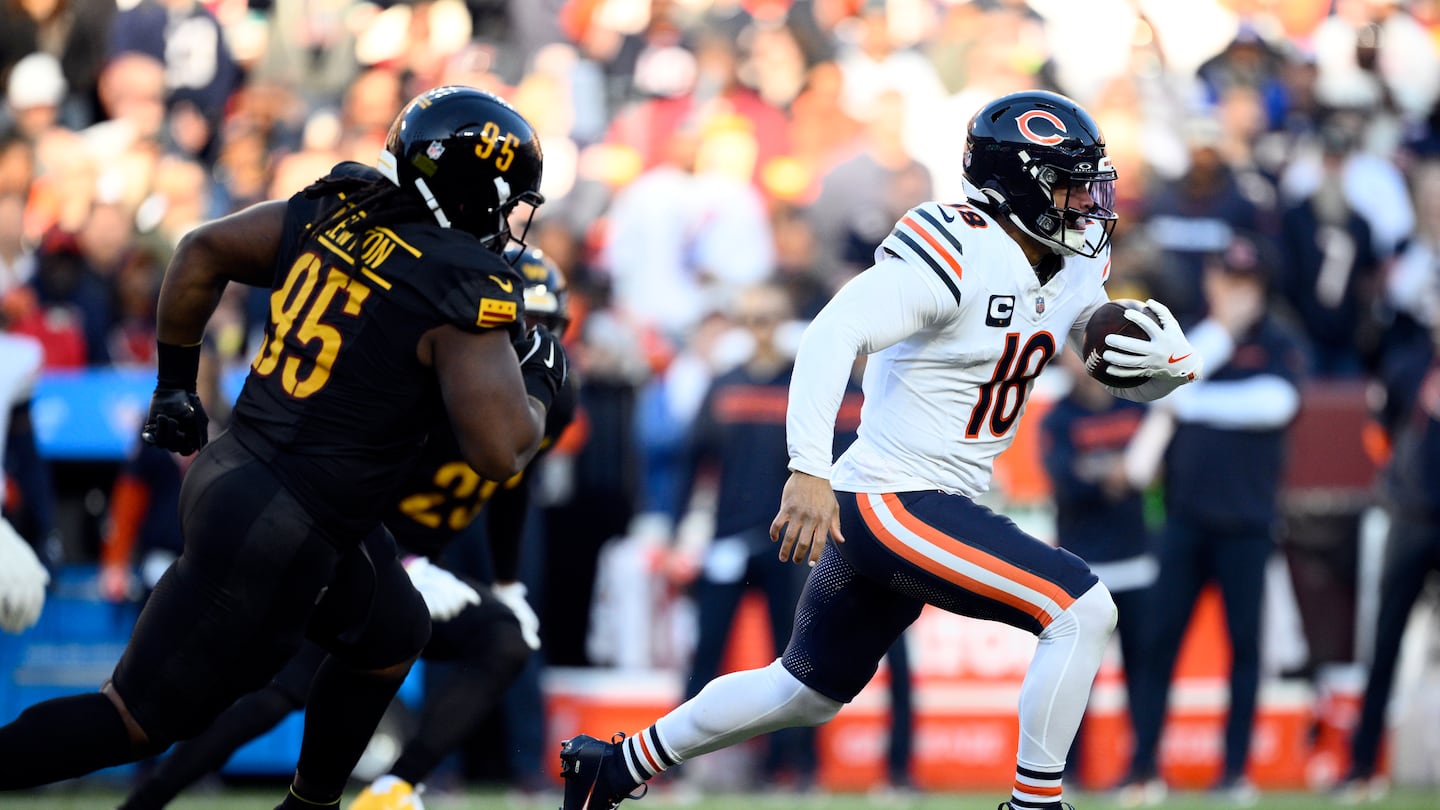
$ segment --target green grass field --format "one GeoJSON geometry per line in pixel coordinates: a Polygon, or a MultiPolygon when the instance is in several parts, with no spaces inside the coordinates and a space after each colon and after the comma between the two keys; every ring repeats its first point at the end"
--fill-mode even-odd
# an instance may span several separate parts
{"type": "MultiPolygon", "coordinates": [[[[628,805],[638,810],[783,810],[992,810],[1003,796],[996,794],[923,793],[904,797],[857,794],[721,794],[686,800],[660,794],[628,805]]],[[[58,788],[30,794],[0,795],[0,808],[7,810],[113,810],[123,796],[117,792],[58,788]]],[[[555,810],[559,805],[559,792],[522,798],[501,792],[476,791],[465,793],[426,796],[426,810],[555,810]]],[[[271,810],[284,793],[276,790],[246,790],[184,795],[169,806],[175,810],[271,810]]],[[[1326,796],[1310,793],[1265,793],[1253,810],[1296,810],[1349,807],[1326,796]]],[[[1385,802],[1363,806],[1387,810],[1435,810],[1440,807],[1440,791],[1393,790],[1385,802]]],[[[1200,793],[1176,793],[1163,806],[1165,810],[1219,810],[1233,806],[1200,793]]],[[[1118,806],[1106,796],[1081,794],[1066,797],[1080,810],[1118,810],[1118,806]]]]}

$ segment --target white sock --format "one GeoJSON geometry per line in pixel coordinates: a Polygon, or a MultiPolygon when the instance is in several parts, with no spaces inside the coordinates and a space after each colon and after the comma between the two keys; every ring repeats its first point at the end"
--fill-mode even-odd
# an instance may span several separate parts
{"type": "Polygon", "coordinates": [[[641,783],[683,761],[664,740],[657,728],[658,723],[628,737],[620,743],[619,747],[622,759],[632,778],[641,783]]]}
{"type": "Polygon", "coordinates": [[[731,673],[711,681],[697,695],[658,720],[653,727],[679,761],[733,745],[758,735],[789,727],[821,725],[834,717],[843,704],[824,696],[800,682],[777,660],[764,668],[731,673]]]}
{"type": "MultiPolygon", "coordinates": [[[[1116,610],[1108,590],[1101,584],[1097,584],[1078,598],[1039,635],[1039,643],[1022,685],[1019,701],[1020,742],[1017,761],[1021,768],[1044,774],[1061,772],[1084,713],[1093,680],[1102,661],[1107,642],[1116,622],[1116,610]]],[[[1060,794],[1049,795],[1039,794],[1035,797],[1058,803],[1060,794]]],[[[1018,791],[1023,780],[1017,779],[1018,791]]]]}

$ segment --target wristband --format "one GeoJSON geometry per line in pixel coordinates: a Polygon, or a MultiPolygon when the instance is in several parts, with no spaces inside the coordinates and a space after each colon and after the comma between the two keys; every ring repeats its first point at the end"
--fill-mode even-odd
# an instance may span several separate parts
{"type": "Polygon", "coordinates": [[[195,394],[197,386],[198,369],[201,351],[201,344],[179,345],[157,341],[158,388],[178,389],[195,394]]]}

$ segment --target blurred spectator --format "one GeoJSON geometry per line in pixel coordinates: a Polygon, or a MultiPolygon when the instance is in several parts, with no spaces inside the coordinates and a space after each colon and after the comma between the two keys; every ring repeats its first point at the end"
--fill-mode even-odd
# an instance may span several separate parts
{"type": "Polygon", "coordinates": [[[103,597],[113,603],[146,598],[161,576],[179,556],[183,549],[178,513],[179,494],[183,471],[189,460],[162,449],[138,441],[134,450],[119,473],[111,490],[106,531],[101,546],[100,590],[103,597]]]}
{"type": "MultiPolygon", "coordinates": [[[[577,372],[582,380],[579,412],[572,430],[579,448],[570,454],[552,453],[543,469],[546,536],[543,576],[545,588],[539,608],[543,646],[548,664],[555,666],[584,666],[590,663],[586,649],[587,621],[576,621],[577,605],[588,615],[595,588],[596,567],[601,547],[610,539],[625,535],[635,514],[641,484],[635,430],[637,388],[649,371],[641,335],[609,309],[592,309],[571,328],[580,334],[575,354],[577,372]]],[[[578,302],[572,297],[572,316],[578,302]]]]}
{"type": "Polygon", "coordinates": [[[759,19],[742,32],[742,47],[749,53],[749,57],[740,68],[741,79],[748,85],[755,88],[763,102],[777,109],[787,109],[804,88],[808,66],[802,49],[792,29],[776,18],[759,19]]]}
{"type": "Polygon", "coordinates": [[[704,29],[696,37],[692,71],[664,63],[639,66],[636,81],[642,84],[649,72],[679,84],[668,92],[620,108],[606,135],[606,142],[623,144],[638,150],[647,170],[672,159],[674,140],[721,125],[730,132],[729,150],[735,176],[759,183],[763,168],[776,157],[789,153],[788,127],[784,114],[739,80],[740,55],[735,42],[718,30],[704,29]]]}
{"type": "MultiPolygon", "coordinates": [[[[0,302],[13,290],[29,281],[34,275],[36,262],[33,249],[26,242],[23,231],[24,197],[15,193],[0,193],[0,302]]],[[[5,321],[4,317],[0,314],[0,322],[5,321]]]]}
{"type": "Polygon", "coordinates": [[[1227,91],[1236,88],[1244,88],[1257,94],[1261,102],[1266,128],[1278,128],[1282,126],[1289,107],[1286,85],[1282,77],[1284,61],[1254,24],[1242,23],[1235,36],[1222,52],[1203,63],[1197,70],[1197,76],[1204,86],[1207,103],[1214,106],[1227,91]]]}
{"type": "MultiPolygon", "coordinates": [[[[261,127],[249,121],[232,119],[226,128],[221,149],[214,172],[216,209],[223,212],[233,212],[270,198],[271,159],[268,150],[266,134],[261,127]]],[[[338,122],[331,116],[334,128],[338,136],[338,122]]]]}
{"type": "Polygon", "coordinates": [[[601,264],[612,278],[615,306],[622,315],[659,332],[676,345],[699,321],[706,307],[721,304],[740,286],[760,280],[773,269],[773,243],[763,198],[747,181],[707,165],[705,161],[730,134],[747,135],[742,124],[738,132],[723,121],[712,121],[709,126],[684,127],[668,135],[668,160],[640,175],[616,195],[609,213],[601,264]]]}
{"type": "MultiPolygon", "coordinates": [[[[1408,416],[1397,426],[1393,438],[1394,453],[1383,476],[1383,491],[1390,522],[1378,588],[1380,602],[1373,626],[1374,642],[1360,715],[1351,740],[1351,765],[1339,791],[1342,797],[1353,801],[1382,799],[1386,783],[1376,773],[1402,641],[1413,609],[1431,574],[1440,570],[1440,361],[1433,360],[1407,410],[1408,416]]],[[[1432,333],[1440,344],[1440,329],[1432,333]]]]}
{"type": "Polygon", "coordinates": [[[1276,261],[1256,238],[1239,236],[1222,252],[1206,257],[1203,278],[1207,318],[1188,332],[1193,346],[1206,359],[1205,379],[1152,405],[1155,418],[1173,423],[1173,434],[1164,453],[1165,523],[1159,549],[1159,576],[1149,595],[1147,653],[1131,713],[1136,726],[1135,749],[1121,799],[1126,805],[1162,803],[1165,784],[1159,780],[1159,742],[1167,713],[1169,688],[1181,641],[1203,586],[1218,583],[1232,652],[1222,771],[1215,790],[1231,801],[1254,802],[1255,790],[1246,776],[1260,677],[1260,616],[1268,560],[1275,549],[1278,502],[1288,429],[1300,406],[1299,384],[1304,364],[1299,344],[1267,310],[1266,289],[1276,261]]]}
{"type": "Polygon", "coordinates": [[[818,263],[820,252],[814,225],[802,207],[784,203],[777,203],[771,206],[771,219],[776,251],[776,272],[773,280],[784,288],[794,306],[797,319],[807,322],[812,319],[832,296],[834,291],[818,263]]]}
{"type": "Polygon", "coordinates": [[[155,167],[150,193],[136,211],[136,226],[143,233],[153,232],[157,246],[168,254],[188,231],[221,213],[212,208],[210,188],[210,176],[199,162],[185,157],[167,155],[159,160],[155,167]]]}
{"type": "Polygon", "coordinates": [[[1432,158],[1418,163],[1411,174],[1410,181],[1417,222],[1414,234],[1403,246],[1384,277],[1384,310],[1387,319],[1379,348],[1378,366],[1373,372],[1376,382],[1388,393],[1378,412],[1380,425],[1393,434],[1410,416],[1410,406],[1432,350],[1433,336],[1440,327],[1440,160],[1432,158]]]}
{"type": "Polygon", "coordinates": [[[790,131],[793,156],[805,170],[804,182],[807,186],[799,196],[805,200],[812,199],[819,189],[820,178],[842,160],[849,157],[855,139],[863,132],[863,124],[848,114],[842,105],[843,75],[835,62],[825,61],[816,64],[808,70],[804,87],[790,105],[790,131]]]}
{"type": "Polygon", "coordinates": [[[1427,115],[1440,93],[1440,63],[1435,40],[1406,9],[1403,0],[1336,0],[1334,13],[1317,27],[1311,39],[1318,70],[1316,91],[1320,101],[1330,106],[1394,111],[1407,120],[1418,120],[1427,115]]]}
{"type": "Polygon", "coordinates": [[[1236,231],[1256,227],[1263,213],[1242,189],[1233,170],[1220,150],[1223,134],[1216,123],[1210,119],[1194,118],[1187,123],[1185,132],[1189,153],[1189,167],[1178,179],[1164,183],[1152,193],[1146,204],[1147,233],[1163,253],[1151,281],[1153,295],[1165,301],[1181,324],[1194,323],[1204,311],[1205,304],[1202,287],[1203,267],[1206,256],[1224,250],[1232,241],[1236,231]]]}
{"type": "Polygon", "coordinates": [[[254,67],[253,78],[265,82],[281,82],[294,90],[308,105],[313,107],[336,106],[359,68],[355,53],[355,4],[350,0],[268,0],[266,12],[267,34],[264,54],[254,67]]]}
{"type": "Polygon", "coordinates": [[[809,216],[815,232],[820,272],[832,288],[838,288],[843,282],[873,262],[875,250],[901,215],[917,204],[933,198],[931,172],[911,155],[904,142],[905,96],[893,91],[880,94],[869,108],[865,134],[851,157],[839,163],[822,177],[819,195],[809,208],[809,216]]]}
{"type": "Polygon", "coordinates": [[[1373,249],[1374,244],[1368,223],[1351,206],[1344,191],[1344,162],[1347,151],[1341,134],[1332,129],[1326,131],[1333,140],[1327,142],[1320,185],[1308,198],[1288,207],[1283,216],[1281,242],[1283,263],[1274,287],[1294,313],[1310,345],[1313,369],[1318,376],[1359,376],[1370,364],[1379,339],[1376,307],[1381,291],[1380,262],[1373,249]]]}
{"type": "Polygon", "coordinates": [[[213,162],[216,134],[232,95],[240,86],[243,76],[231,53],[219,23],[212,12],[196,0],[142,0],[133,7],[120,11],[111,30],[108,53],[110,57],[133,52],[147,55],[163,64],[165,92],[171,135],[176,145],[187,154],[213,162]]]}
{"type": "Polygon", "coordinates": [[[46,347],[46,369],[105,364],[109,362],[108,337],[111,315],[110,288],[85,259],[74,235],[60,230],[52,230],[36,252],[36,272],[29,285],[35,296],[35,307],[30,317],[15,323],[14,329],[38,337],[46,347]]]}
{"type": "Polygon", "coordinates": [[[1345,199],[1352,210],[1361,215],[1369,226],[1373,251],[1381,260],[1388,259],[1414,228],[1414,214],[1404,177],[1391,153],[1365,148],[1364,141],[1372,122],[1364,109],[1329,110],[1315,125],[1313,135],[1297,143],[1280,177],[1282,205],[1302,200],[1316,192],[1329,175],[1339,172],[1345,199]]]}
{"type": "MultiPolygon", "coordinates": [[[[1056,537],[1059,546],[1083,559],[1111,593],[1118,611],[1117,630],[1129,707],[1137,704],[1138,675],[1146,655],[1147,592],[1156,578],[1158,567],[1145,517],[1142,492],[1126,476],[1123,455],[1145,412],[1145,406],[1111,396],[1102,385],[1087,373],[1083,362],[1075,352],[1062,352],[1062,363],[1072,384],[1069,391],[1047,412],[1041,425],[1042,453],[1056,508],[1056,537]]],[[[1082,737],[1078,735],[1066,760],[1066,769],[1077,779],[1081,773],[1082,737]]]]}
{"type": "MultiPolygon", "coordinates": [[[[341,135],[337,146],[343,158],[369,163],[382,148],[391,122],[407,98],[401,73],[389,67],[377,66],[363,70],[347,88],[341,107],[341,135]]],[[[307,142],[307,149],[324,148],[321,144],[312,145],[307,142]]]]}
{"type": "Polygon", "coordinates": [[[844,77],[843,101],[847,114],[859,120],[872,120],[886,95],[897,93],[903,98],[903,104],[889,107],[887,111],[901,113],[902,119],[895,122],[902,133],[911,133],[926,122],[926,116],[947,94],[933,64],[921,53],[898,42],[885,3],[867,1],[862,4],[857,16],[841,28],[838,61],[844,77]]]}
{"type": "Polygon", "coordinates": [[[117,11],[116,3],[111,0],[0,0],[0,80],[4,80],[22,57],[35,52],[42,52],[59,61],[65,83],[64,99],[60,104],[60,118],[64,125],[74,129],[94,122],[99,113],[95,97],[95,91],[100,68],[106,54],[106,40],[117,11]]]}
{"type": "Polygon", "coordinates": [[[15,131],[0,129],[0,195],[15,195],[23,198],[28,194],[35,175],[35,147],[15,131]]]}
{"type": "Polygon", "coordinates": [[[121,54],[107,62],[100,76],[99,93],[102,106],[108,118],[81,131],[85,155],[98,162],[119,186],[119,197],[135,206],[148,194],[156,163],[168,137],[165,96],[165,69],[163,63],[145,54],[130,52],[121,54]]]}
{"type": "Polygon", "coordinates": [[[691,430],[705,396],[717,373],[729,369],[736,362],[733,324],[723,308],[706,311],[701,320],[686,335],[684,344],[676,347],[652,377],[641,386],[637,408],[635,438],[641,457],[643,478],[639,506],[642,512],[670,516],[672,521],[681,515],[671,515],[672,511],[683,507],[688,491],[687,453],[691,430]]]}
{"type": "Polygon", "coordinates": [[[45,132],[58,125],[61,105],[65,98],[67,86],[57,59],[47,53],[37,52],[26,56],[13,66],[6,84],[5,109],[0,116],[0,128],[10,124],[20,136],[33,142],[45,132]]]}

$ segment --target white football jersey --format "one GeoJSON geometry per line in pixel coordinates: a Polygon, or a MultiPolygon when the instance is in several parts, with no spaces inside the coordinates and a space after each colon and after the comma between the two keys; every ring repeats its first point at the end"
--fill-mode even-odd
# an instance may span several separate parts
{"type": "Polygon", "coordinates": [[[910,210],[877,250],[877,264],[845,285],[806,332],[796,370],[787,425],[793,469],[829,477],[837,491],[894,492],[935,489],[974,497],[988,488],[995,458],[1012,443],[1035,378],[1069,341],[1078,353],[1089,316],[1108,299],[1104,286],[1109,270],[1108,250],[1096,258],[1068,257],[1062,269],[1042,286],[1019,245],[989,215],[973,205],[927,203],[910,210]],[[828,456],[834,421],[828,379],[850,351],[869,354],[863,381],[864,399],[858,438],[830,469],[828,456]]]}

